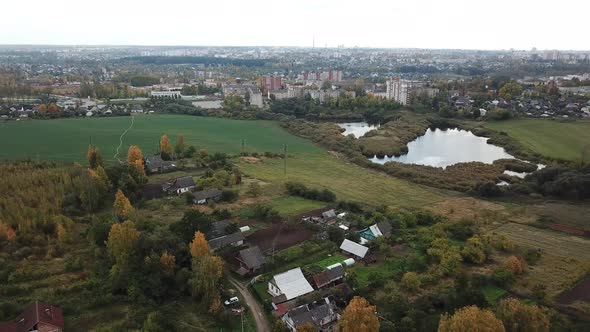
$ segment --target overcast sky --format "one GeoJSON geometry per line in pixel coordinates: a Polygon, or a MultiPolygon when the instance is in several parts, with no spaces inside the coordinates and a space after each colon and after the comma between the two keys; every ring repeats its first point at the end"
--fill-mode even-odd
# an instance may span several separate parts
{"type": "Polygon", "coordinates": [[[588,15],[590,11],[590,0],[404,0],[218,0],[144,0],[140,1],[120,0],[1,0],[0,44],[159,45],[311,46],[315,35],[315,46],[404,47],[423,48],[502,49],[567,49],[590,50],[588,15]]]}

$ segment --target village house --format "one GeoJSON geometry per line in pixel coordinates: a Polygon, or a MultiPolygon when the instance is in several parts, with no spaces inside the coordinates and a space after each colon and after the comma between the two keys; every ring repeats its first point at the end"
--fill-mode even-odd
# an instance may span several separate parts
{"type": "Polygon", "coordinates": [[[333,325],[339,320],[340,316],[336,311],[336,307],[333,301],[326,297],[318,301],[303,305],[290,310],[282,317],[283,323],[284,321],[290,331],[295,332],[303,325],[310,324],[318,331],[332,331],[333,325]]]}
{"type": "Polygon", "coordinates": [[[5,323],[0,323],[0,332],[25,332],[29,331],[48,332],[62,332],[64,325],[63,309],[53,305],[36,302],[13,320],[5,323]]]}
{"type": "Polygon", "coordinates": [[[355,258],[362,259],[365,257],[369,249],[368,247],[362,245],[344,238],[344,240],[339,248],[346,253],[355,257],[355,258]]]}
{"type": "Polygon", "coordinates": [[[215,188],[211,188],[213,189],[209,189],[193,193],[194,198],[193,199],[194,204],[205,204],[212,201],[215,202],[220,200],[221,199],[222,191],[219,190],[215,188]]]}
{"type": "Polygon", "coordinates": [[[208,244],[211,250],[215,251],[228,246],[232,246],[236,247],[240,246],[244,244],[244,237],[240,231],[234,233],[209,240],[208,244]]]}
{"type": "Polygon", "coordinates": [[[383,236],[387,237],[387,236],[391,235],[392,227],[389,222],[384,221],[373,225],[368,228],[363,230],[359,232],[360,238],[360,243],[365,244],[376,239],[377,238],[383,236]]]}
{"type": "Polygon", "coordinates": [[[326,270],[313,276],[312,278],[316,289],[319,289],[328,286],[341,280],[345,277],[345,271],[343,265],[339,263],[333,265],[326,268],[326,270]]]}
{"type": "Polygon", "coordinates": [[[313,288],[303,274],[303,273],[300,267],[293,269],[274,276],[268,283],[268,293],[273,296],[273,305],[291,300],[306,294],[313,292],[313,288]]]}
{"type": "Polygon", "coordinates": [[[192,176],[187,176],[183,177],[177,178],[174,181],[165,183],[162,187],[163,191],[164,191],[170,194],[174,193],[178,195],[188,192],[193,191],[196,186],[192,176]]]}
{"type": "Polygon", "coordinates": [[[265,258],[258,246],[254,246],[246,249],[241,250],[236,258],[240,265],[240,267],[237,272],[241,275],[253,274],[260,270],[265,263],[265,258]]]}
{"type": "Polygon", "coordinates": [[[176,164],[172,161],[165,161],[158,155],[156,156],[150,156],[145,159],[145,166],[148,173],[167,172],[176,170],[176,164]]]}

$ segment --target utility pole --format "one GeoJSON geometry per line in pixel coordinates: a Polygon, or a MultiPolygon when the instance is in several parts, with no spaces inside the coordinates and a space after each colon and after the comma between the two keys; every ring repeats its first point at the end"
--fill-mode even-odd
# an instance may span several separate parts
{"type": "Polygon", "coordinates": [[[244,154],[245,146],[245,139],[242,139],[241,142],[241,152],[242,156],[244,154]]]}
{"type": "Polygon", "coordinates": [[[286,177],[287,171],[287,146],[285,143],[283,146],[284,168],[284,174],[286,177]]]}

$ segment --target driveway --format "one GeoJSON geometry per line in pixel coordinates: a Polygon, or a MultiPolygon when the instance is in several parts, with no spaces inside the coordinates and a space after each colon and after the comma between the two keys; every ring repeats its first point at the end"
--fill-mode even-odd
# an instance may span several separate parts
{"type": "Polygon", "coordinates": [[[255,320],[258,332],[270,332],[271,330],[270,325],[262,307],[260,305],[245,286],[237,280],[230,276],[229,275],[228,279],[232,285],[234,285],[238,291],[244,299],[247,305],[250,309],[255,320]]]}

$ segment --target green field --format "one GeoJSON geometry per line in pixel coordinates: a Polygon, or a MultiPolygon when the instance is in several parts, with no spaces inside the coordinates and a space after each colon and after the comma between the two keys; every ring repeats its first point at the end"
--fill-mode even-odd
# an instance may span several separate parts
{"type": "MultiPolygon", "coordinates": [[[[276,123],[268,121],[245,121],[181,115],[137,115],[133,126],[124,137],[121,150],[124,158],[130,144],[139,145],[146,155],[157,151],[159,139],[162,134],[167,134],[174,144],[177,135],[182,134],[185,138],[185,142],[198,148],[206,148],[214,152],[239,153],[241,149],[241,140],[245,139],[245,150],[251,152],[280,152],[283,144],[287,144],[289,153],[318,153],[320,150],[310,142],[287,133],[276,123]]],[[[2,144],[0,158],[7,159],[33,158],[83,162],[90,140],[102,151],[105,159],[112,160],[121,135],[130,125],[132,117],[115,117],[109,118],[40,120],[0,122],[0,140],[2,144]]]]}
{"type": "Polygon", "coordinates": [[[319,209],[325,207],[326,203],[306,199],[299,197],[288,196],[284,197],[281,197],[274,199],[270,202],[270,206],[282,215],[285,216],[292,216],[309,211],[319,209]]]}
{"type": "Polygon", "coordinates": [[[505,132],[513,138],[519,141],[526,147],[539,154],[553,158],[569,160],[575,160],[580,159],[583,148],[590,145],[590,121],[563,122],[539,119],[525,119],[520,120],[502,121],[486,123],[485,126],[491,129],[505,132]]]}
{"type": "Polygon", "coordinates": [[[248,175],[273,184],[281,186],[287,181],[294,181],[303,183],[308,186],[316,188],[327,188],[334,192],[339,200],[349,200],[364,203],[373,206],[383,204],[393,207],[401,208],[414,207],[427,207],[451,197],[459,197],[459,193],[440,190],[412,183],[408,181],[396,178],[358,166],[333,156],[327,152],[321,153],[294,155],[287,160],[287,175],[284,175],[283,160],[277,159],[266,159],[256,164],[241,162],[240,166],[248,175]]]}

